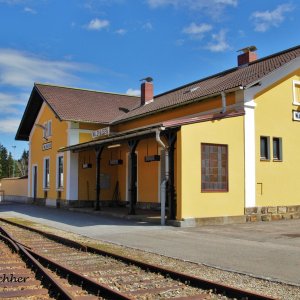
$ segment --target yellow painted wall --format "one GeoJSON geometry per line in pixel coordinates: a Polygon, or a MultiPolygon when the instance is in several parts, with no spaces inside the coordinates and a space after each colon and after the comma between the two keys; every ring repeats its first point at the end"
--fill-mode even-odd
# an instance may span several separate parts
{"type": "MultiPolygon", "coordinates": [[[[79,200],[96,200],[96,158],[94,149],[93,150],[85,151],[79,153],[79,157],[78,184],[79,191],[78,192],[79,200]],[[82,167],[83,163],[92,163],[92,168],[84,169],[82,167]]],[[[110,151],[111,150],[105,149],[102,154],[101,159],[100,173],[108,175],[110,179],[109,184],[109,188],[101,189],[101,195],[100,193],[101,200],[111,200],[113,195],[114,190],[116,185],[117,177],[117,166],[109,166],[109,160],[111,156],[110,151]]],[[[117,159],[113,157],[112,159],[117,159]]]]}
{"type": "Polygon", "coordinates": [[[28,178],[4,178],[0,180],[1,185],[0,186],[0,190],[4,191],[5,195],[18,196],[25,196],[26,198],[28,191],[28,178]]]}
{"type": "Polygon", "coordinates": [[[257,184],[256,195],[256,206],[296,205],[300,203],[300,195],[296,188],[299,186],[299,177],[300,157],[299,153],[300,145],[300,122],[292,121],[292,110],[299,110],[300,107],[293,105],[293,89],[292,80],[300,80],[300,70],[278,82],[260,94],[255,99],[257,106],[255,109],[256,135],[256,180],[257,184]],[[270,147],[271,161],[260,161],[260,136],[270,136],[270,147]],[[282,137],[283,162],[276,162],[272,160],[273,151],[272,146],[272,137],[282,137]]]}
{"type": "MultiPolygon", "coordinates": [[[[138,202],[159,202],[158,188],[159,172],[160,162],[154,162],[148,163],[144,162],[144,158],[147,154],[147,143],[148,145],[148,155],[153,155],[158,153],[157,143],[154,138],[150,139],[144,140],[139,143],[136,151],[138,156],[138,202]]],[[[113,195],[117,180],[119,181],[121,201],[126,201],[127,185],[127,168],[129,148],[125,143],[121,147],[108,149],[104,149],[101,160],[101,173],[108,174],[110,177],[110,189],[101,189],[101,200],[111,200],[113,195]],[[109,166],[109,159],[123,159],[123,164],[118,166],[109,166]]],[[[95,200],[96,196],[96,170],[95,166],[96,162],[95,153],[93,149],[88,151],[79,152],[79,200],[95,200]],[[91,169],[83,169],[82,166],[84,162],[89,162],[93,165],[91,169]]]]}
{"type": "MultiPolygon", "coordinates": [[[[43,157],[50,157],[50,186],[47,198],[52,199],[57,199],[56,180],[56,167],[57,155],[59,148],[67,146],[67,122],[62,122],[57,119],[52,111],[48,106],[44,104],[43,106],[44,108],[39,118],[34,122],[43,125],[47,120],[52,120],[52,137],[49,137],[47,142],[43,138],[43,132],[42,128],[34,127],[32,136],[30,140],[31,156],[31,166],[29,171],[32,173],[32,165],[37,164],[38,166],[38,170],[37,187],[38,185],[37,194],[37,198],[44,198],[43,179],[43,157]],[[42,151],[42,145],[48,142],[52,142],[52,149],[42,151]]],[[[61,198],[65,200],[66,194],[66,177],[67,163],[66,154],[64,154],[64,183],[65,187],[62,191],[61,198]]],[[[30,190],[30,195],[32,195],[32,177],[31,175],[30,190]]]]}
{"type": "Polygon", "coordinates": [[[177,185],[178,213],[177,215],[178,219],[192,217],[200,218],[207,217],[244,215],[244,143],[243,124],[244,116],[237,117],[182,126],[177,145],[178,151],[178,156],[177,160],[179,173],[177,185]],[[201,192],[201,143],[228,144],[228,164],[229,192],[201,192]]]}
{"type": "MultiPolygon", "coordinates": [[[[152,124],[161,123],[161,122],[173,119],[211,110],[218,108],[222,106],[221,96],[217,96],[194,103],[165,111],[130,121],[129,121],[113,126],[113,131],[120,132],[152,124]]],[[[227,100],[227,105],[231,105],[235,103],[235,93],[231,93],[226,96],[227,100]]]]}
{"type": "Polygon", "coordinates": [[[83,133],[79,132],[79,143],[83,143],[88,142],[92,140],[93,140],[92,137],[91,133],[83,133]]]}

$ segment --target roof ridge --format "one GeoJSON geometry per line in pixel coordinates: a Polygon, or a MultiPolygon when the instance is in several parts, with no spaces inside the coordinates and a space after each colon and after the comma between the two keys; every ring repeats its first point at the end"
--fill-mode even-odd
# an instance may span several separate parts
{"type": "Polygon", "coordinates": [[[90,92],[109,94],[115,95],[122,96],[132,97],[139,98],[139,96],[131,95],[120,93],[104,91],[88,89],[84,88],[74,87],[60,85],[45,83],[35,82],[34,85],[35,86],[39,85],[46,86],[61,88],[75,90],[85,91],[90,92]]]}
{"type": "Polygon", "coordinates": [[[258,59],[254,61],[249,63],[248,65],[252,65],[268,59],[270,59],[277,56],[293,51],[299,48],[300,48],[300,45],[298,45],[293,47],[292,47],[269,55],[258,59]]]}
{"type": "MultiPolygon", "coordinates": [[[[153,98],[157,98],[170,93],[198,83],[202,82],[206,80],[220,76],[226,74],[231,73],[240,68],[241,67],[236,66],[236,67],[231,68],[206,77],[200,79],[183,85],[167,91],[157,95],[153,98]]],[[[252,62],[245,66],[242,66],[245,68],[249,66],[277,56],[290,52],[299,48],[300,48],[300,44],[296,46],[292,47],[270,55],[260,58],[252,62]]]]}

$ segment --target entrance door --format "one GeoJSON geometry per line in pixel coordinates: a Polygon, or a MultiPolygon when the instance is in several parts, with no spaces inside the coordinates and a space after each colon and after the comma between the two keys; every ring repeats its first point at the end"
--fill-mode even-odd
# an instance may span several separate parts
{"type": "Polygon", "coordinates": [[[36,200],[37,196],[37,166],[33,166],[32,174],[33,180],[33,186],[32,184],[33,191],[33,195],[32,195],[34,200],[36,200]]]}

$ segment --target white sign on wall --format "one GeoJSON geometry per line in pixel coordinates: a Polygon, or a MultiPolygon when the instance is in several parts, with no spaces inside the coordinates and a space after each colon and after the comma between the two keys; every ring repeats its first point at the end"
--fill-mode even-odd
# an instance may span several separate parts
{"type": "Polygon", "coordinates": [[[110,132],[110,127],[104,127],[106,128],[102,128],[92,132],[92,137],[94,138],[106,136],[109,136],[110,132]]]}
{"type": "Polygon", "coordinates": [[[48,150],[52,148],[52,142],[47,142],[49,143],[46,143],[42,145],[42,149],[43,151],[48,150]]]}
{"type": "Polygon", "coordinates": [[[295,111],[294,109],[293,114],[293,120],[296,121],[300,121],[300,111],[295,111]]]}

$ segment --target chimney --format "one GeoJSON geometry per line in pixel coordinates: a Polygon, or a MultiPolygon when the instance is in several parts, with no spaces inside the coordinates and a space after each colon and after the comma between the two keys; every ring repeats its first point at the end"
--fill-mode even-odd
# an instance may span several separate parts
{"type": "Polygon", "coordinates": [[[247,65],[252,62],[257,60],[257,56],[256,52],[257,48],[254,46],[251,46],[238,50],[238,52],[242,52],[243,53],[239,54],[237,58],[238,62],[238,67],[242,66],[247,65]]]}
{"type": "Polygon", "coordinates": [[[141,85],[141,106],[142,106],[149,103],[153,101],[154,92],[153,91],[153,80],[151,77],[147,77],[143,79],[140,80],[143,81],[141,85]]]}

